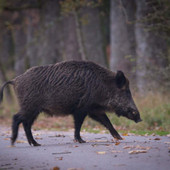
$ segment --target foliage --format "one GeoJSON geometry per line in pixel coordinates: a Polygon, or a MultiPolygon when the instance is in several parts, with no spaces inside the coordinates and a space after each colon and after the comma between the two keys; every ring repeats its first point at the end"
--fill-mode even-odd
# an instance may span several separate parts
{"type": "Polygon", "coordinates": [[[92,1],[86,0],[67,0],[63,1],[60,1],[61,8],[62,12],[64,15],[68,15],[68,14],[73,12],[74,11],[78,11],[80,8],[85,7],[95,7],[99,6],[102,2],[103,0],[92,1]]]}
{"type": "Polygon", "coordinates": [[[147,7],[148,5],[147,11],[145,11],[145,16],[142,17],[139,22],[147,23],[146,24],[146,30],[149,31],[155,31],[158,35],[161,32],[163,32],[167,34],[163,37],[167,39],[170,35],[170,1],[168,0],[150,0],[146,2],[147,7]]]}

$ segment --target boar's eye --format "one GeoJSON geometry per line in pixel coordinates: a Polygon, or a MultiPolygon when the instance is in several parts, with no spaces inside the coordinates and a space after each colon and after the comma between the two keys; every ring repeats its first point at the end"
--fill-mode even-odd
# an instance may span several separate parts
{"type": "Polygon", "coordinates": [[[126,83],[126,77],[125,77],[123,72],[121,71],[117,71],[117,73],[115,79],[117,87],[121,89],[126,83]]]}

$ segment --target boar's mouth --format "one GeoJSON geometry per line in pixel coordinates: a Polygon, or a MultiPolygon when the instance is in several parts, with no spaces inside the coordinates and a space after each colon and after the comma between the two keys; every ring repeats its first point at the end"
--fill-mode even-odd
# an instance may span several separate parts
{"type": "Polygon", "coordinates": [[[142,119],[140,118],[134,121],[137,123],[138,123],[142,121],[142,119]]]}

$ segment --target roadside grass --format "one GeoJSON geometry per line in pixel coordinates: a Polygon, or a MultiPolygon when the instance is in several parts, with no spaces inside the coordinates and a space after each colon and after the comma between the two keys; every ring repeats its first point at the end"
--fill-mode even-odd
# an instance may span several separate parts
{"type": "MultiPolygon", "coordinates": [[[[170,97],[167,93],[166,95],[161,94],[151,93],[146,96],[140,96],[136,94],[134,97],[135,101],[140,112],[141,117],[143,121],[137,124],[134,122],[123,117],[118,117],[113,113],[109,113],[107,114],[112,123],[117,131],[121,133],[132,133],[142,135],[148,134],[148,135],[152,134],[159,135],[165,135],[170,134],[170,97]]],[[[59,130],[59,131],[63,130],[65,131],[74,128],[73,120],[71,116],[61,117],[48,117],[41,113],[37,121],[35,123],[32,129],[42,129],[59,130]]],[[[18,112],[18,106],[17,101],[15,96],[12,103],[9,103],[5,97],[3,102],[0,106],[0,124],[11,126],[11,119],[14,114],[18,112]]],[[[82,126],[82,131],[85,131],[93,133],[109,133],[103,126],[87,117],[82,126]]]]}

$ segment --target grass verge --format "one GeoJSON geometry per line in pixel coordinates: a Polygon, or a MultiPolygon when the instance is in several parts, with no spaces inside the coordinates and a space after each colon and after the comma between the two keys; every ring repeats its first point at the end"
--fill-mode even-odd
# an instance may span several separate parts
{"type": "MultiPolygon", "coordinates": [[[[137,134],[142,135],[147,134],[166,135],[170,133],[170,97],[166,94],[167,95],[157,94],[152,94],[152,93],[142,97],[141,96],[135,95],[134,99],[140,112],[143,121],[137,124],[134,122],[123,117],[118,117],[113,113],[108,114],[108,116],[115,128],[117,130],[121,133],[126,133],[128,132],[137,134]]],[[[33,127],[35,129],[39,129],[62,130],[67,130],[72,129],[74,128],[72,116],[62,117],[47,117],[42,114],[41,114],[33,127]]],[[[15,97],[14,99],[15,103],[11,104],[9,103],[4,99],[3,105],[0,106],[0,124],[5,124],[3,125],[11,126],[11,121],[12,115],[13,115],[17,112],[18,108],[17,103],[15,97]]],[[[87,131],[93,133],[106,133],[108,132],[103,126],[87,117],[83,124],[82,130],[87,131]]]]}

